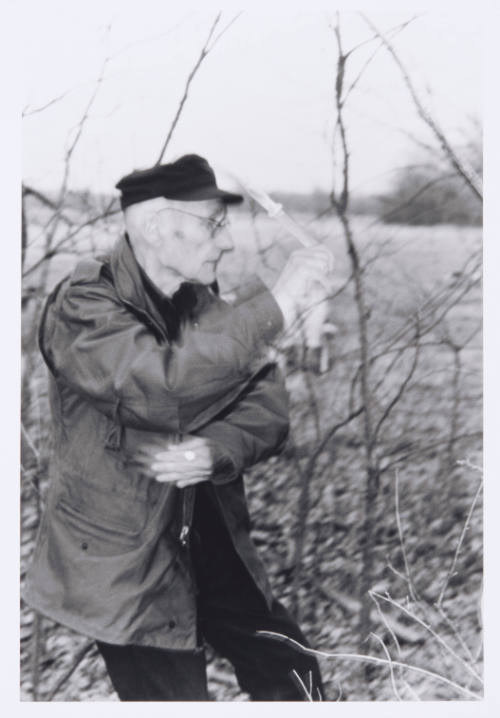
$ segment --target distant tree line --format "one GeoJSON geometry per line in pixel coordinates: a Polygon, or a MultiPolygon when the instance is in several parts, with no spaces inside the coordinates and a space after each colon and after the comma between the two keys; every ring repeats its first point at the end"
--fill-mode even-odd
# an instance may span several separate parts
{"type": "Polygon", "coordinates": [[[465,225],[482,225],[482,207],[471,193],[462,178],[453,173],[443,173],[434,168],[408,167],[400,172],[391,192],[376,197],[379,207],[377,214],[381,220],[387,223],[418,225],[450,224],[465,225]]]}
{"type": "MultiPolygon", "coordinates": [[[[406,167],[399,171],[391,188],[385,194],[369,195],[352,194],[349,210],[351,215],[372,215],[385,223],[419,225],[449,224],[478,226],[482,224],[482,207],[469,190],[462,178],[455,173],[446,172],[435,166],[420,165],[406,167]]],[[[272,196],[291,212],[307,212],[318,216],[327,211],[330,206],[330,197],[328,192],[317,189],[309,194],[275,192],[272,196]]]]}
{"type": "MultiPolygon", "coordinates": [[[[354,215],[367,215],[374,216],[386,223],[417,225],[453,224],[479,226],[482,222],[482,209],[468,190],[461,178],[451,173],[446,174],[434,168],[419,166],[409,166],[399,172],[396,180],[390,190],[383,194],[373,195],[353,195],[350,204],[350,213],[354,215]]],[[[306,213],[318,216],[330,211],[330,196],[328,192],[318,188],[309,193],[287,192],[278,191],[270,193],[274,200],[280,203],[292,214],[306,213]]],[[[100,194],[94,194],[88,190],[68,192],[68,206],[78,212],[99,211],[113,198],[100,194]]],[[[237,211],[248,211],[248,203],[244,203],[237,211]]],[[[257,212],[263,211],[256,207],[257,212]]]]}

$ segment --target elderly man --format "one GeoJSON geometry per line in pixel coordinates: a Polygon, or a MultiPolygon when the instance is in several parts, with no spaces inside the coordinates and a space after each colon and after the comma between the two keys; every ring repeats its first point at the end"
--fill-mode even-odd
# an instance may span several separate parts
{"type": "Polygon", "coordinates": [[[207,161],[196,155],[187,155],[172,163],[128,175],[118,183],[127,231],[107,257],[82,260],[48,297],[40,327],[39,342],[49,373],[54,442],[47,502],[24,592],[26,603],[51,618],[95,639],[120,700],[207,700],[204,643],[231,661],[241,688],[254,700],[302,700],[301,680],[317,701],[323,692],[317,662],[286,644],[258,634],[260,630],[279,632],[305,644],[303,634],[282,605],[274,597],[251,539],[242,475],[246,468],[280,451],[288,434],[287,394],[277,368],[266,359],[266,347],[294,317],[294,296],[312,282],[325,282],[333,260],[327,249],[299,250],[292,255],[271,292],[256,276],[247,280],[231,305],[219,297],[215,271],[223,253],[233,248],[230,238],[222,231],[228,204],[240,202],[243,197],[221,190],[207,161]]]}

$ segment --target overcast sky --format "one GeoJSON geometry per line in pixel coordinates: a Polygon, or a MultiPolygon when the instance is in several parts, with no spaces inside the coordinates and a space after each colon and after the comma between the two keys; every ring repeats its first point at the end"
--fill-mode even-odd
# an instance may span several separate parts
{"type": "MultiPolygon", "coordinates": [[[[221,29],[239,12],[234,3],[109,0],[70,3],[60,0],[24,0],[24,44],[23,121],[24,170],[25,180],[45,189],[57,187],[62,175],[62,157],[92,94],[107,57],[104,74],[71,164],[70,185],[108,192],[122,175],[155,162],[182,95],[185,81],[195,62],[218,9],[223,8],[221,29]],[[43,111],[35,111],[62,96],[43,111]]],[[[286,2],[250,2],[205,60],[191,87],[190,94],[164,161],[192,151],[206,156],[227,186],[231,171],[269,189],[307,191],[316,187],[329,189],[332,179],[333,98],[336,46],[332,25],[335,19],[335,4],[286,2]]],[[[393,40],[424,101],[457,144],[474,135],[472,120],[481,116],[481,13],[470,13],[470,3],[436,3],[436,11],[414,11],[404,2],[399,11],[381,11],[381,2],[365,8],[366,15],[382,30],[388,30],[417,14],[416,19],[393,40]]],[[[431,137],[416,114],[400,73],[385,50],[378,51],[347,103],[348,138],[352,154],[352,188],[368,193],[385,188],[400,165],[428,159],[407,134],[427,142],[431,137]]],[[[345,50],[373,36],[360,14],[347,8],[340,15],[345,50]]],[[[348,82],[354,78],[378,44],[370,42],[352,54],[348,64],[348,82]]]]}

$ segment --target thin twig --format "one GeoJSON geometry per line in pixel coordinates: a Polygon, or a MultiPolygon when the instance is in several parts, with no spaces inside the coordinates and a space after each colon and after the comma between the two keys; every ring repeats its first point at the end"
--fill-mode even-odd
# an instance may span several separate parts
{"type": "MultiPolygon", "coordinates": [[[[384,45],[381,41],[380,44],[372,52],[351,84],[343,96],[344,103],[355,88],[369,65],[384,45]]],[[[387,35],[394,37],[405,29],[412,22],[417,18],[415,16],[409,20],[387,31],[387,35]]],[[[358,44],[358,45],[352,48],[347,54],[348,57],[356,50],[368,43],[378,39],[376,35],[375,36],[358,44]]]]}
{"type": "Polygon", "coordinates": [[[220,39],[238,19],[242,15],[243,11],[238,12],[234,18],[226,25],[214,39],[211,45],[208,49],[209,53],[211,51],[220,39]]]}
{"type": "Polygon", "coordinates": [[[117,214],[121,211],[119,208],[111,209],[116,202],[116,198],[113,198],[109,203],[107,208],[101,213],[87,220],[79,225],[55,244],[38,260],[23,272],[23,278],[31,274],[46,261],[50,259],[60,252],[63,246],[76,236],[81,230],[109,217],[117,214]]]}
{"type": "MultiPolygon", "coordinates": [[[[380,475],[385,473],[396,465],[416,455],[424,455],[434,450],[447,444],[448,439],[442,439],[434,442],[427,441],[424,445],[418,445],[416,442],[405,445],[405,453],[398,456],[395,460],[391,461],[385,465],[380,467],[380,475]]],[[[459,435],[456,437],[456,441],[470,439],[477,439],[482,438],[482,431],[477,431],[459,435]]],[[[380,457],[381,460],[395,452],[393,451],[385,454],[380,457]]]]}
{"type": "Polygon", "coordinates": [[[472,502],[461,533],[459,539],[452,563],[446,577],[437,602],[437,607],[441,606],[444,596],[446,590],[449,582],[454,573],[458,558],[465,536],[470,524],[471,518],[483,487],[484,478],[481,478],[481,480],[472,502]]]}
{"type": "Polygon", "coordinates": [[[435,604],[436,609],[447,624],[450,628],[462,647],[472,664],[476,662],[469,648],[460,634],[455,625],[446,613],[442,607],[435,604]]]}
{"type": "Polygon", "coordinates": [[[29,106],[23,109],[22,114],[22,118],[28,117],[38,113],[42,112],[54,104],[60,101],[69,94],[72,90],[66,90],[65,92],[47,102],[43,105],[32,109],[29,108],[29,106]]]}
{"type": "Polygon", "coordinates": [[[211,45],[210,43],[215,30],[220,20],[222,12],[219,12],[212,24],[206,40],[198,58],[187,78],[185,85],[183,94],[161,150],[155,166],[161,163],[174,131],[177,125],[183,110],[186,101],[188,97],[190,86],[201,65],[207,56],[222,36],[236,20],[240,16],[238,15],[218,34],[211,45]]]}
{"type": "Polygon", "coordinates": [[[471,462],[467,459],[468,460],[458,460],[455,462],[459,465],[464,466],[478,472],[482,475],[483,473],[483,468],[471,462]]]}
{"type": "Polygon", "coordinates": [[[399,641],[391,625],[386,616],[383,612],[378,601],[375,596],[372,595],[372,598],[376,606],[379,617],[389,633],[396,647],[399,657],[401,657],[401,649],[399,641]]]}
{"type": "Polygon", "coordinates": [[[67,190],[72,156],[78,144],[89,116],[92,107],[95,101],[103,82],[106,69],[109,61],[108,55],[104,60],[93,92],[90,97],[84,110],[83,114],[76,127],[76,133],[73,140],[66,152],[64,163],[65,166],[63,179],[57,203],[58,208],[60,208],[67,190]]]}
{"type": "Polygon", "coordinates": [[[416,370],[418,364],[420,352],[419,340],[420,334],[418,318],[416,322],[415,343],[415,348],[413,360],[410,368],[406,376],[399,386],[397,391],[392,399],[387,405],[377,423],[372,435],[372,441],[375,442],[382,426],[389,416],[392,410],[401,399],[411,380],[416,370]]]}
{"type": "Polygon", "coordinates": [[[395,505],[396,519],[400,543],[404,562],[406,578],[408,584],[410,596],[411,596],[412,600],[417,600],[418,596],[412,580],[407,557],[403,533],[401,522],[399,504],[399,471],[396,467],[395,474],[395,505]]]}
{"type": "Polygon", "coordinates": [[[366,300],[366,290],[358,247],[355,241],[347,211],[350,199],[350,156],[344,112],[344,85],[346,77],[346,67],[349,54],[343,51],[339,12],[337,12],[334,30],[337,46],[337,62],[335,78],[334,95],[336,118],[333,149],[336,150],[336,140],[338,140],[342,160],[341,175],[341,188],[338,193],[333,185],[330,195],[330,200],[342,225],[344,240],[352,271],[357,322],[357,336],[359,343],[360,381],[360,397],[364,412],[362,416],[365,484],[364,513],[362,522],[362,564],[359,591],[362,604],[358,622],[358,628],[361,642],[369,631],[371,605],[368,597],[373,563],[373,538],[374,526],[373,507],[377,498],[379,487],[378,463],[374,455],[374,397],[371,379],[371,349],[369,335],[369,312],[366,300]]]}
{"type": "Polygon", "coordinates": [[[377,640],[378,640],[382,647],[386,656],[389,666],[391,678],[392,687],[398,701],[401,701],[402,699],[398,691],[395,678],[393,666],[393,662],[389,652],[382,638],[373,632],[370,634],[377,640]]]}
{"type": "MultiPolygon", "coordinates": [[[[400,644],[388,618],[383,612],[376,598],[372,596],[373,601],[375,602],[378,614],[381,620],[390,634],[396,646],[399,658],[402,654],[400,644]]],[[[414,700],[420,700],[420,696],[416,692],[408,683],[404,678],[402,669],[400,669],[400,679],[402,683],[414,700]]],[[[385,650],[386,649],[385,644],[383,644],[385,650]]]]}
{"type": "Polygon", "coordinates": [[[385,601],[394,607],[403,612],[410,618],[415,621],[431,634],[447,652],[463,665],[482,685],[484,681],[482,678],[472,666],[460,656],[456,652],[430,625],[421,619],[415,614],[393,599],[388,596],[384,596],[373,590],[369,593],[381,600],[385,601]]]}
{"type": "Polygon", "coordinates": [[[360,13],[367,24],[371,29],[381,40],[401,72],[406,86],[416,107],[418,114],[431,130],[440,143],[445,155],[460,176],[462,176],[476,197],[482,201],[482,189],[480,180],[472,168],[466,168],[464,164],[458,157],[455,151],[451,146],[444,133],[430,113],[423,105],[418,95],[406,69],[391,43],[363,13],[360,13]]]}
{"type": "MultiPolygon", "coordinates": [[[[30,186],[23,184],[22,189],[23,197],[31,195],[37,199],[40,203],[52,209],[57,211],[58,209],[57,203],[49,198],[48,196],[36,189],[30,186]]],[[[60,211],[59,216],[60,220],[69,225],[73,224],[72,220],[61,212],[60,211]]]]}
{"type": "MultiPolygon", "coordinates": [[[[332,653],[309,648],[305,647],[297,641],[279,633],[259,630],[256,634],[288,643],[304,654],[328,658],[335,658],[341,660],[353,660],[381,665],[389,665],[388,660],[362,654],[340,653],[332,653]]],[[[482,700],[482,695],[472,691],[441,675],[414,665],[404,663],[397,661],[392,661],[392,665],[407,669],[425,675],[449,686],[453,688],[458,692],[470,698],[478,700],[482,700]]]]}
{"type": "Polygon", "coordinates": [[[296,686],[303,695],[308,702],[314,702],[311,694],[308,690],[301,678],[294,668],[291,672],[292,679],[296,686]]]}

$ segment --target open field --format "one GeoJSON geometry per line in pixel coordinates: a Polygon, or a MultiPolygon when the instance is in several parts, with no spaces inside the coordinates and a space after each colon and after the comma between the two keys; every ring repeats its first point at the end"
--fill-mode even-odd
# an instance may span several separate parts
{"type": "MultiPolygon", "coordinates": [[[[417,315],[426,331],[419,340],[418,362],[406,389],[380,433],[377,448],[383,470],[373,512],[376,522],[374,544],[373,589],[382,596],[373,602],[373,635],[364,638],[363,653],[386,659],[381,639],[394,660],[428,669],[457,684],[459,688],[417,672],[395,669],[392,682],[388,666],[364,666],[351,659],[321,658],[329,700],[452,700],[481,695],[482,635],[481,613],[482,557],[481,425],[481,289],[474,263],[481,250],[481,229],[440,225],[426,228],[376,224],[368,217],[353,218],[353,230],[365,268],[371,355],[382,354],[373,366],[372,379],[377,386],[377,411],[396,393],[416,356],[412,330],[417,315]],[[397,480],[400,503],[395,503],[397,480]],[[386,349],[394,338],[394,351],[386,349]],[[400,606],[390,606],[388,596],[400,606]]],[[[309,502],[301,565],[294,565],[303,488],[298,473],[328,428],[347,417],[353,390],[353,374],[359,362],[356,310],[351,283],[345,285],[350,269],[339,224],[330,218],[310,223],[306,216],[299,218],[333,248],[338,263],[328,316],[338,332],[328,340],[329,370],[322,374],[301,370],[295,354],[287,354],[286,371],[291,400],[292,435],[284,454],[252,469],[245,478],[254,535],[278,597],[300,609],[301,622],[312,646],[324,652],[359,653],[357,596],[362,565],[362,519],[364,484],[362,425],[360,416],[347,423],[319,453],[309,482],[309,502]]],[[[21,575],[32,552],[37,523],[37,501],[43,501],[49,441],[45,370],[34,344],[35,319],[43,293],[37,293],[41,283],[49,288],[75,264],[75,254],[106,251],[121,231],[117,220],[87,229],[72,248],[26,276],[27,299],[23,313],[23,347],[27,372],[23,385],[23,450],[21,575]]],[[[269,219],[236,213],[231,228],[237,249],[220,263],[221,292],[230,291],[243,271],[258,271],[270,285],[293,243],[279,238],[280,231],[269,219]]],[[[40,636],[39,700],[45,700],[88,640],[42,618],[40,636]]],[[[99,657],[90,652],[53,699],[69,701],[116,700],[99,657]]],[[[31,701],[34,614],[23,605],[21,634],[22,698],[31,701]]],[[[216,700],[244,699],[224,661],[215,658],[209,663],[210,692],[216,700]]],[[[31,244],[26,261],[27,269],[42,253],[40,221],[29,226],[31,244]]]]}

